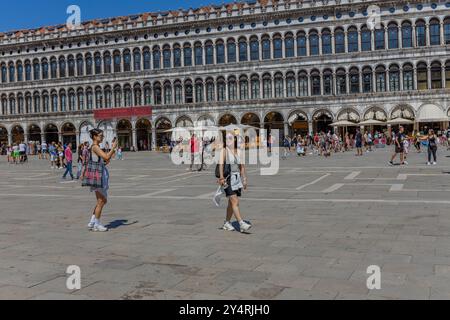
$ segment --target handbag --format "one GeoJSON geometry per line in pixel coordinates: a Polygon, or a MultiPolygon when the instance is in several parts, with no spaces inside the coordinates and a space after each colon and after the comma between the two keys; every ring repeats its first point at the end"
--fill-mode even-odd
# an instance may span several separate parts
{"type": "Polygon", "coordinates": [[[105,166],[103,162],[100,158],[96,162],[92,160],[92,151],[91,149],[89,155],[89,159],[85,167],[83,175],[82,186],[84,187],[103,188],[103,179],[102,179],[105,166]]]}

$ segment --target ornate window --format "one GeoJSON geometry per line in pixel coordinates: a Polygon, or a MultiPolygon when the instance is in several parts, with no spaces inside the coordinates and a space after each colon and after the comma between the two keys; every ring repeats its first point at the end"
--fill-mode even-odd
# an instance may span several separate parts
{"type": "Polygon", "coordinates": [[[323,72],[323,81],[324,95],[331,95],[333,92],[333,78],[332,71],[328,69],[323,72]]]}
{"type": "Polygon", "coordinates": [[[375,29],[375,50],[384,50],[385,48],[385,30],[383,25],[381,25],[381,28],[377,29],[375,29]]]}
{"type": "Polygon", "coordinates": [[[184,83],[185,102],[185,103],[189,104],[194,102],[194,97],[192,81],[190,80],[186,80],[184,83]]]}
{"type": "Polygon", "coordinates": [[[166,44],[163,48],[163,68],[171,68],[171,60],[172,54],[169,46],[167,45],[166,44]]]}
{"type": "Polygon", "coordinates": [[[400,74],[399,67],[396,65],[392,65],[389,69],[389,90],[392,91],[399,91],[400,89],[400,74]]]}
{"type": "Polygon", "coordinates": [[[195,100],[198,104],[199,103],[203,102],[204,98],[203,82],[201,79],[197,79],[195,83],[195,100]]]}
{"type": "Polygon", "coordinates": [[[173,51],[174,67],[181,67],[182,63],[181,49],[179,44],[175,44],[177,45],[174,45],[173,51]]]}
{"type": "Polygon", "coordinates": [[[260,97],[260,81],[258,76],[257,75],[253,75],[251,78],[251,99],[259,99],[260,97]]]}
{"type": "Polygon", "coordinates": [[[205,45],[205,64],[209,65],[214,64],[214,49],[212,41],[207,41],[205,45]]]}
{"type": "Polygon", "coordinates": [[[417,66],[417,74],[418,90],[427,90],[428,88],[428,74],[427,65],[424,63],[419,63],[417,66]]]}
{"type": "Polygon", "coordinates": [[[444,21],[444,34],[445,44],[450,44],[450,17],[446,17],[444,21]]]}
{"type": "Polygon", "coordinates": [[[155,46],[153,49],[152,53],[153,57],[153,69],[160,69],[161,61],[161,54],[159,46],[155,46]]]}
{"type": "Polygon", "coordinates": [[[341,28],[337,28],[335,31],[335,52],[338,53],[345,53],[345,34],[343,29],[341,28]]]}
{"type": "Polygon", "coordinates": [[[114,107],[117,108],[121,107],[122,105],[122,94],[121,87],[119,85],[114,87],[114,107]]]}
{"type": "Polygon", "coordinates": [[[196,66],[204,64],[203,63],[203,51],[202,44],[199,42],[197,42],[194,47],[195,47],[195,64],[196,66]]]}
{"type": "Polygon", "coordinates": [[[92,75],[93,71],[93,63],[92,56],[89,54],[87,54],[85,58],[86,64],[86,75],[92,75]]]}
{"type": "Polygon", "coordinates": [[[357,28],[352,26],[348,30],[348,52],[358,52],[359,48],[359,40],[357,28]]]}
{"type": "Polygon", "coordinates": [[[450,60],[446,62],[445,71],[445,82],[446,80],[445,88],[450,88],[450,60]]]}
{"type": "Polygon", "coordinates": [[[75,75],[75,61],[73,56],[71,55],[70,55],[67,62],[68,64],[68,73],[69,77],[74,77],[75,75]]]}
{"type": "Polygon", "coordinates": [[[228,80],[228,92],[229,100],[237,100],[237,85],[236,78],[234,77],[230,77],[228,80]]]}
{"type": "Polygon", "coordinates": [[[103,96],[101,88],[96,88],[95,93],[95,103],[96,109],[102,109],[103,107],[103,96]]]}
{"type": "Polygon", "coordinates": [[[60,94],[60,108],[62,112],[65,112],[67,109],[67,102],[66,95],[64,91],[61,91],[60,94]]]}
{"type": "Polygon", "coordinates": [[[154,85],[154,101],[155,105],[161,105],[162,103],[162,93],[161,86],[159,82],[156,82],[154,85]]]}
{"type": "Polygon", "coordinates": [[[104,91],[105,101],[105,108],[112,108],[112,95],[111,88],[108,86],[107,86],[104,91]]]}
{"type": "Polygon", "coordinates": [[[133,52],[134,72],[135,71],[141,71],[141,54],[139,49],[135,49],[133,52]]]}
{"type": "Polygon", "coordinates": [[[313,31],[309,33],[310,52],[311,57],[312,56],[315,55],[319,55],[319,35],[318,37],[317,31],[313,31]]]}
{"type": "Polygon", "coordinates": [[[321,94],[321,85],[320,72],[317,70],[313,70],[311,73],[311,92],[313,96],[317,96],[321,94]]]}
{"type": "Polygon", "coordinates": [[[405,64],[403,67],[403,90],[414,90],[414,75],[413,66],[410,64],[405,64]]]}
{"type": "Polygon", "coordinates": [[[431,65],[431,79],[432,89],[441,89],[442,87],[442,70],[441,63],[439,62],[433,62],[431,65]]]}
{"type": "Polygon", "coordinates": [[[81,55],[77,55],[77,76],[83,76],[84,74],[84,63],[83,56],[81,55]]]}
{"type": "Polygon", "coordinates": [[[362,74],[363,80],[363,92],[366,93],[372,92],[372,87],[373,89],[372,82],[372,70],[370,67],[366,67],[364,68],[363,69],[363,76],[362,74]]]}
{"type": "Polygon", "coordinates": [[[224,44],[222,40],[218,40],[216,43],[216,62],[217,64],[221,64],[225,63],[225,49],[224,44]]]}
{"type": "Polygon", "coordinates": [[[236,45],[234,39],[229,39],[227,42],[227,62],[229,63],[236,62],[236,45]]]}
{"type": "Polygon", "coordinates": [[[280,97],[284,97],[284,83],[283,76],[281,73],[277,73],[276,75],[275,73],[274,81],[275,97],[280,98],[280,97]]]}
{"type": "MultiPolygon", "coordinates": [[[[77,93],[78,101],[78,110],[84,110],[85,106],[84,108],[85,103],[84,94],[82,89],[79,89],[77,93]]],[[[44,102],[44,107],[45,105],[45,100],[44,102]]]]}
{"type": "Polygon", "coordinates": [[[151,88],[149,83],[145,83],[147,84],[144,84],[144,104],[146,105],[150,105],[151,103],[151,88]]]}
{"type": "Polygon", "coordinates": [[[111,73],[112,69],[111,68],[111,62],[112,62],[110,53],[109,52],[105,52],[103,57],[104,67],[104,73],[107,74],[111,73]]]}
{"type": "Polygon", "coordinates": [[[88,88],[86,91],[86,104],[87,110],[92,110],[93,108],[93,93],[91,88],[88,88]]]}
{"type": "Polygon", "coordinates": [[[35,93],[34,96],[34,112],[36,113],[40,113],[41,111],[41,102],[40,98],[39,93],[35,93]]]}
{"type": "Polygon", "coordinates": [[[1,67],[1,79],[2,83],[6,83],[7,81],[7,70],[6,65],[2,64],[1,67]]]}
{"type": "Polygon", "coordinates": [[[376,91],[379,92],[385,92],[386,90],[386,71],[384,66],[378,66],[375,71],[376,75],[376,91]]]}
{"type": "Polygon", "coordinates": [[[100,53],[96,53],[94,57],[94,62],[95,68],[94,66],[95,71],[95,75],[96,73],[97,75],[102,73],[102,59],[100,53]]]}
{"type": "Polygon", "coordinates": [[[412,27],[410,22],[407,21],[402,23],[402,47],[405,48],[409,48],[413,47],[412,31],[412,27]]]}
{"type": "Polygon", "coordinates": [[[301,71],[299,75],[299,95],[302,96],[308,96],[308,77],[306,72],[305,71],[301,71]]]}
{"type": "Polygon", "coordinates": [[[49,111],[49,97],[47,93],[44,93],[43,96],[43,111],[44,113],[48,113],[49,111]]]}
{"type": "Polygon", "coordinates": [[[130,72],[131,70],[131,54],[129,50],[125,50],[123,53],[123,71],[126,72],[130,72]]]}
{"type": "Polygon", "coordinates": [[[185,44],[183,49],[184,61],[184,66],[192,66],[192,50],[190,44],[185,44]]]}
{"type": "Polygon", "coordinates": [[[364,51],[371,51],[372,49],[372,35],[371,30],[368,29],[367,26],[363,26],[361,32],[361,50],[364,51]]]}
{"type": "Polygon", "coordinates": [[[76,99],[75,92],[72,90],[70,90],[69,93],[69,111],[74,111],[76,108],[76,99]]]}
{"type": "Polygon", "coordinates": [[[50,64],[50,68],[51,78],[53,79],[57,78],[57,63],[56,58],[52,58],[50,64]]]}
{"type": "Polygon", "coordinates": [[[212,79],[207,79],[206,84],[206,99],[209,103],[210,102],[215,100],[215,96],[214,83],[212,79]]]}
{"type": "Polygon", "coordinates": [[[399,31],[398,27],[396,23],[390,23],[388,26],[388,45],[389,49],[397,49],[399,46],[399,37],[398,33],[399,31]]]}
{"type": "Polygon", "coordinates": [[[287,97],[294,97],[296,94],[295,85],[295,74],[291,72],[289,72],[286,77],[286,89],[287,97]]]}
{"type": "Polygon", "coordinates": [[[331,34],[329,29],[326,29],[322,30],[322,54],[331,54],[332,52],[332,41],[331,34]]]}
{"type": "Polygon", "coordinates": [[[263,98],[266,99],[268,98],[272,98],[272,80],[270,74],[267,74],[263,75],[263,98]]]}
{"type": "Polygon", "coordinates": [[[305,56],[307,55],[306,36],[304,32],[299,32],[297,35],[297,56],[305,56]]]}
{"type": "Polygon", "coordinates": [[[360,92],[360,83],[359,70],[356,68],[351,68],[349,73],[350,81],[350,92],[354,94],[360,92]]]}
{"type": "Polygon", "coordinates": [[[274,50],[273,54],[273,58],[276,59],[282,58],[283,54],[282,50],[283,50],[282,46],[282,42],[281,35],[278,34],[274,36],[273,41],[273,50],[274,50]]]}
{"type": "Polygon", "coordinates": [[[169,105],[167,104],[172,104],[172,87],[170,82],[168,81],[167,80],[164,84],[164,104],[169,105]]]}
{"type": "Polygon", "coordinates": [[[124,105],[125,107],[129,107],[132,106],[132,94],[131,87],[129,85],[125,85],[123,90],[124,96],[124,105]]]}
{"type": "Polygon", "coordinates": [[[23,80],[23,67],[21,62],[18,62],[17,67],[17,80],[18,82],[22,82],[23,80]]]}
{"type": "Polygon", "coordinates": [[[139,84],[136,84],[134,87],[134,106],[142,106],[142,93],[141,88],[139,84]]]}
{"type": "Polygon", "coordinates": [[[247,61],[248,59],[248,51],[247,40],[244,38],[240,38],[239,41],[239,60],[240,62],[247,61]]]}
{"type": "Polygon", "coordinates": [[[219,78],[217,81],[217,101],[225,101],[226,99],[225,81],[223,78],[219,78]]]}
{"type": "Polygon", "coordinates": [[[32,79],[32,69],[31,65],[29,61],[28,61],[26,62],[25,63],[25,80],[27,81],[31,81],[32,79]]]}
{"type": "Polygon", "coordinates": [[[175,104],[181,104],[182,102],[182,86],[180,81],[178,80],[174,82],[175,98],[174,100],[175,104]]]}
{"type": "Polygon", "coordinates": [[[58,97],[55,91],[53,94],[52,92],[51,99],[51,111],[53,112],[57,112],[58,110],[58,97]]]}
{"type": "Polygon", "coordinates": [[[339,95],[343,95],[347,93],[346,74],[345,70],[343,69],[339,69],[336,73],[336,94],[339,95]]]}
{"type": "Polygon", "coordinates": [[[247,77],[245,76],[241,76],[239,82],[239,96],[240,100],[246,100],[249,98],[248,81],[247,77]]]}
{"type": "Polygon", "coordinates": [[[271,46],[269,36],[266,35],[262,37],[262,42],[261,40],[262,46],[262,59],[264,60],[271,59],[271,46]]]}
{"type": "Polygon", "coordinates": [[[437,19],[432,19],[429,24],[430,41],[430,45],[440,45],[441,40],[440,35],[440,21],[437,19]]]}
{"type": "Polygon", "coordinates": [[[416,42],[417,40],[416,46],[426,46],[426,29],[425,22],[422,20],[418,20],[420,21],[416,22],[416,42]]]}
{"type": "Polygon", "coordinates": [[[143,49],[143,56],[144,70],[148,70],[151,69],[151,58],[150,49],[147,47],[143,49]]]}

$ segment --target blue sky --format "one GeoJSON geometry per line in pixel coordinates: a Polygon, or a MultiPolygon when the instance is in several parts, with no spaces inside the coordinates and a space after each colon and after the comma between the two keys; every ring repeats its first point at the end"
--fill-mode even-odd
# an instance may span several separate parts
{"type": "Polygon", "coordinates": [[[9,2],[0,13],[0,32],[22,29],[28,29],[51,25],[61,24],[66,22],[68,16],[66,10],[68,6],[74,4],[80,6],[81,10],[81,17],[82,21],[89,20],[96,18],[102,18],[133,14],[145,12],[153,12],[162,10],[196,7],[212,4],[219,4],[233,1],[215,0],[157,0],[153,1],[149,0],[17,0],[9,2]]]}

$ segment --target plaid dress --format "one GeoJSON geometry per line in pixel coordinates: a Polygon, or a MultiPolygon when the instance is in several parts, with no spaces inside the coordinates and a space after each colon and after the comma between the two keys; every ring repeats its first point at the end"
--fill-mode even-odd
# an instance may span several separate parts
{"type": "MultiPolygon", "coordinates": [[[[106,166],[104,166],[104,168],[102,178],[102,182],[103,188],[99,188],[91,187],[90,190],[92,192],[100,192],[106,199],[108,198],[109,182],[109,176],[110,178],[109,172],[106,166]]],[[[98,159],[100,158],[94,153],[92,153],[92,157],[91,155],[93,161],[99,161],[100,159],[100,163],[104,164],[104,160],[102,158],[98,159]]]]}

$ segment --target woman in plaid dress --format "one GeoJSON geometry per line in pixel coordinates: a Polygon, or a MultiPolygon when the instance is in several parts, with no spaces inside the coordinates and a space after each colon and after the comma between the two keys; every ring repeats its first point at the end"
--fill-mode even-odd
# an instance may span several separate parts
{"type": "Polygon", "coordinates": [[[101,142],[102,143],[104,138],[104,134],[102,130],[98,129],[94,129],[90,131],[91,138],[93,142],[92,146],[90,150],[90,156],[93,161],[99,161],[105,165],[102,178],[103,183],[103,188],[91,188],[91,192],[95,192],[97,200],[97,203],[95,207],[94,212],[88,227],[90,230],[98,232],[105,232],[109,230],[101,224],[100,220],[102,213],[103,208],[107,203],[109,184],[109,172],[106,167],[110,162],[116,151],[117,147],[117,141],[115,140],[113,141],[111,150],[106,154],[100,147],[101,142]]]}

